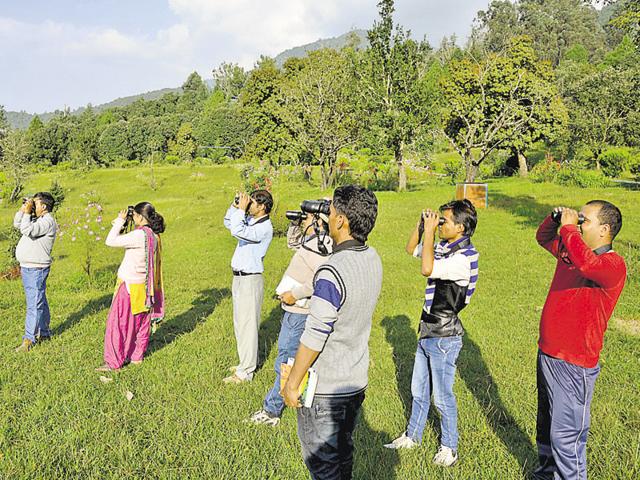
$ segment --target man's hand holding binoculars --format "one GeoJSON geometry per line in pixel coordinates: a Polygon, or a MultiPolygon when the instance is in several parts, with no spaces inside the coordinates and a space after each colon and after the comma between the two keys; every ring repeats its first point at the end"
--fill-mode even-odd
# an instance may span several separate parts
{"type": "Polygon", "coordinates": [[[425,233],[431,236],[435,236],[435,232],[440,224],[440,217],[438,212],[433,211],[428,209],[422,211],[421,220],[424,226],[425,233]]]}
{"type": "Polygon", "coordinates": [[[556,207],[552,213],[552,217],[554,221],[562,226],[567,225],[581,225],[584,221],[584,217],[575,210],[565,207],[556,207]]]}
{"type": "Polygon", "coordinates": [[[247,193],[243,192],[237,192],[234,201],[234,205],[241,210],[245,211],[245,213],[248,209],[250,205],[252,200],[251,198],[247,193]]]}

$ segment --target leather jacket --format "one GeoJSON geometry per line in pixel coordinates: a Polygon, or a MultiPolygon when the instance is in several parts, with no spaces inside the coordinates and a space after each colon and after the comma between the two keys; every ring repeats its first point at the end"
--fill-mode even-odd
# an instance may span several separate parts
{"type": "Polygon", "coordinates": [[[420,323],[419,332],[419,338],[460,336],[464,334],[464,329],[458,314],[466,305],[465,300],[468,287],[456,284],[455,281],[435,279],[436,287],[432,305],[429,313],[423,310],[420,323]]]}

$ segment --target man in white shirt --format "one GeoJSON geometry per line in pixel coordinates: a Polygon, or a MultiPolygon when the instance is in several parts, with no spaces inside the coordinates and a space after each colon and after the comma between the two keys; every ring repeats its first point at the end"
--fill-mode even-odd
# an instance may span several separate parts
{"type": "Polygon", "coordinates": [[[240,193],[227,211],[224,220],[224,225],[238,241],[231,263],[233,275],[232,292],[234,325],[239,361],[239,365],[229,368],[233,374],[223,379],[225,383],[236,384],[251,381],[257,365],[258,349],[258,335],[264,291],[263,273],[264,269],[263,261],[273,236],[273,226],[268,216],[273,206],[273,198],[267,190],[255,190],[250,196],[245,193],[240,193]]]}

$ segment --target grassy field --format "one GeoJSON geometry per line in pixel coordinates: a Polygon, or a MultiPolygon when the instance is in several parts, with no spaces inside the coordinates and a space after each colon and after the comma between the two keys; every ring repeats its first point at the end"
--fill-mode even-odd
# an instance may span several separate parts
{"type": "MultiPolygon", "coordinates": [[[[151,191],[146,170],[102,170],[84,174],[69,171],[60,180],[69,191],[60,218],[61,224],[74,208],[85,212],[80,195],[93,190],[104,206],[106,219],[111,220],[120,208],[144,199],[153,202],[166,219],[164,271],[168,308],[166,321],[152,338],[145,362],[114,375],[111,383],[103,384],[93,370],[101,361],[105,320],[122,251],[95,244],[96,278],[89,285],[82,271],[82,252],[65,236],[55,245],[55,261],[48,285],[54,338],[24,356],[13,353],[23,331],[24,298],[20,281],[0,281],[0,479],[29,478],[154,478],[307,479],[299,451],[294,411],[286,411],[279,428],[257,427],[243,422],[260,404],[274,377],[273,368],[281,310],[270,295],[265,298],[260,336],[260,367],[251,385],[223,385],[221,380],[236,360],[232,321],[230,258],[236,244],[222,225],[222,216],[240,181],[237,171],[230,167],[169,167],[157,170],[158,190],[151,191]],[[130,402],[125,397],[127,390],[135,395],[130,402]]],[[[415,260],[404,254],[404,244],[421,208],[437,206],[453,198],[452,186],[423,184],[406,193],[381,192],[378,222],[369,242],[380,252],[384,267],[384,286],[373,321],[369,388],[355,436],[355,479],[524,479],[535,464],[535,358],[539,316],[553,272],[554,260],[534,242],[535,227],[555,204],[578,206],[591,198],[606,198],[621,206],[626,220],[615,249],[626,258],[630,275],[606,337],[592,411],[592,426],[588,448],[590,477],[596,479],[636,479],[640,477],[640,295],[640,230],[639,193],[623,190],[579,190],[512,179],[490,182],[490,208],[481,212],[474,242],[481,253],[478,291],[462,316],[467,330],[455,384],[459,408],[460,464],[446,471],[430,464],[437,445],[437,422],[429,421],[422,448],[397,453],[381,447],[403,431],[410,409],[410,380],[424,283],[415,260]]],[[[290,258],[284,238],[275,238],[266,258],[266,288],[273,291],[290,258]]],[[[281,213],[306,198],[318,198],[322,193],[310,186],[278,182],[274,189],[281,213]]],[[[29,192],[49,187],[52,175],[41,175],[30,182],[29,192]]],[[[8,226],[15,210],[1,207],[0,224],[8,226]]],[[[0,244],[4,253],[6,238],[0,244]]]]}

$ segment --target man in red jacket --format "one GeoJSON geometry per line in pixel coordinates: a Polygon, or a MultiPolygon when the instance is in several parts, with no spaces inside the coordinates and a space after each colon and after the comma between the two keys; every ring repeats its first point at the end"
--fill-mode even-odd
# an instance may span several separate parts
{"type": "Polygon", "coordinates": [[[539,227],[536,237],[539,244],[557,258],[556,270],[541,317],[537,371],[538,401],[537,428],[537,442],[540,465],[533,474],[539,479],[586,479],[586,444],[590,421],[590,406],[596,379],[600,370],[598,362],[605,331],[626,279],[626,266],[623,258],[612,250],[612,243],[622,225],[622,216],[619,209],[608,201],[594,200],[583,206],[580,212],[560,207],[556,209],[558,220],[549,215],[539,227]]]}

